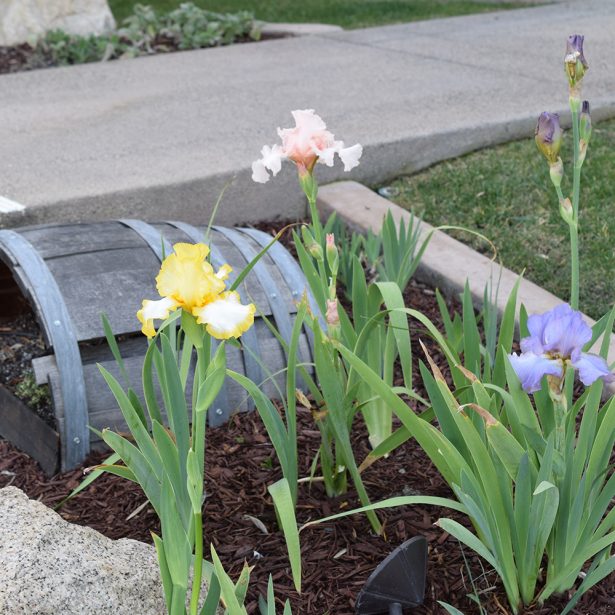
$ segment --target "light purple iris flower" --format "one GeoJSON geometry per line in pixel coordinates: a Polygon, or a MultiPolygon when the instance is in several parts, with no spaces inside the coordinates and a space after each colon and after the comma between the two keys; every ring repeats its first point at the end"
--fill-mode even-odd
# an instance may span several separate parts
{"type": "Polygon", "coordinates": [[[592,339],[592,329],[585,323],[580,312],[572,310],[569,305],[563,304],[544,314],[529,316],[527,324],[530,336],[522,339],[520,343],[522,353],[518,355],[514,353],[508,356],[525,392],[535,392],[541,388],[541,380],[544,375],[563,376],[565,364],[569,364],[578,370],[580,379],[587,387],[600,377],[606,382],[615,381],[615,374],[611,373],[605,360],[599,356],[582,352],[583,346],[592,339]]]}

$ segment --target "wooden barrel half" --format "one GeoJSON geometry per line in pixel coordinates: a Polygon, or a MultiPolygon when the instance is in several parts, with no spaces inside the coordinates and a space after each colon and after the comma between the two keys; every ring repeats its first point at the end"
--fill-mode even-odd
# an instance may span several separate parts
{"type": "MultiPolygon", "coordinates": [[[[141,369],[148,342],[140,333],[136,312],[144,298],[156,299],[155,278],[164,254],[170,254],[174,243],[203,241],[205,229],[178,222],[147,223],[140,220],[125,219],[105,222],[45,225],[0,231],[0,260],[8,267],[21,290],[32,306],[50,354],[32,361],[37,384],[49,383],[59,437],[59,463],[63,471],[80,465],[92,447],[101,444],[97,435],[87,427],[126,430],[121,413],[97,366],[101,364],[121,381],[121,375],[104,338],[101,314],[106,314],[119,343],[131,384],[138,393],[141,389],[141,369]]],[[[295,260],[281,244],[275,243],[238,288],[243,301],[256,303],[257,311],[254,326],[241,337],[242,349],[227,347],[228,366],[262,385],[264,392],[272,398],[277,397],[277,388],[285,379],[283,371],[287,363],[284,349],[265,322],[265,317],[273,322],[285,341],[289,342],[299,299],[306,291],[315,314],[317,308],[302,272],[295,260]]],[[[271,236],[255,229],[213,227],[210,241],[212,265],[216,268],[225,263],[232,265],[231,283],[253,257],[272,240],[271,236]]],[[[209,413],[209,425],[218,425],[226,421],[232,412],[253,409],[246,394],[234,381],[228,379],[209,413]]],[[[312,360],[312,340],[308,331],[304,329],[300,343],[301,360],[308,363],[312,360]]],[[[10,439],[10,431],[0,416],[0,434],[10,439]]],[[[36,455],[37,447],[30,447],[29,453],[36,455]]],[[[46,459],[47,471],[53,470],[46,459]]]]}

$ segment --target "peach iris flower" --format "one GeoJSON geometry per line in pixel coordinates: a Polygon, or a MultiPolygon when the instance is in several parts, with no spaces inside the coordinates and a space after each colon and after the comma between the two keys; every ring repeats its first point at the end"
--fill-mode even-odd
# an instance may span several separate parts
{"type": "Polygon", "coordinates": [[[336,141],[333,134],[327,130],[325,122],[312,109],[291,111],[296,123],[294,128],[278,129],[278,134],[282,141],[282,145],[264,146],[261,151],[261,158],[252,163],[252,179],[256,182],[265,183],[270,179],[269,171],[274,177],[280,171],[282,159],[289,159],[297,165],[300,174],[311,173],[317,161],[328,166],[333,166],[335,153],[339,156],[344,164],[344,170],[349,171],[359,164],[359,160],[362,154],[362,146],[358,144],[346,148],[343,141],[336,141]]]}

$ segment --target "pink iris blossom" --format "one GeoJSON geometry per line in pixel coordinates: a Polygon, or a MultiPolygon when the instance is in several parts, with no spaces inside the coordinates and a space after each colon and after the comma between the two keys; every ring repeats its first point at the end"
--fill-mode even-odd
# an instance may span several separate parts
{"type": "Polygon", "coordinates": [[[312,109],[291,111],[296,123],[294,128],[278,129],[278,134],[282,141],[282,145],[264,146],[261,151],[261,158],[252,163],[252,179],[259,183],[266,183],[270,178],[269,172],[274,176],[280,171],[282,160],[289,159],[296,164],[300,175],[311,173],[317,161],[333,167],[335,153],[342,161],[346,172],[357,166],[362,153],[362,147],[359,143],[346,148],[343,141],[336,141],[333,134],[327,130],[325,122],[312,109]]]}

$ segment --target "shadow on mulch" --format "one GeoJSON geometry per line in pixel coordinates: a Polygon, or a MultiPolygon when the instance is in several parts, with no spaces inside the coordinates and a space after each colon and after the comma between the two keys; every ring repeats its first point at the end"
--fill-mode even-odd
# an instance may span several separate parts
{"type": "MultiPolygon", "coordinates": [[[[237,577],[245,560],[254,567],[246,606],[249,613],[258,613],[258,595],[265,594],[268,576],[272,573],[278,599],[290,598],[295,615],[352,615],[358,593],[377,564],[394,548],[412,536],[423,534],[429,545],[428,581],[424,606],[411,612],[425,615],[445,612],[436,600],[448,602],[468,615],[481,613],[477,605],[467,594],[478,591],[482,607],[488,615],[509,613],[504,592],[493,570],[433,523],[441,516],[448,516],[468,525],[462,515],[433,507],[413,506],[378,512],[385,529],[384,537],[374,535],[365,516],[356,515],[302,531],[303,593],[298,597],[293,588],[283,537],[277,526],[267,486],[282,476],[275,454],[258,414],[233,416],[224,427],[207,429],[206,460],[205,544],[213,543],[230,575],[237,577]]],[[[60,514],[69,521],[92,527],[111,538],[129,537],[151,543],[150,531],[159,532],[157,519],[138,486],[111,475],[104,475],[84,492],[65,505],[60,514]]],[[[409,442],[365,471],[363,477],[372,502],[395,496],[421,494],[451,497],[451,491],[415,441],[409,442]]],[[[47,479],[34,461],[0,439],[0,486],[14,485],[49,506],[57,505],[82,479],[81,469],[47,479]]],[[[297,516],[300,524],[360,506],[353,489],[344,497],[328,500],[320,483],[300,486],[297,516]]],[[[306,476],[319,444],[319,433],[309,410],[298,412],[299,475],[306,476]]],[[[582,599],[573,614],[609,615],[615,613],[615,578],[614,574],[582,599]]],[[[441,326],[433,290],[412,282],[405,294],[407,305],[420,310],[441,326]]],[[[366,429],[358,418],[352,437],[356,457],[359,462],[368,454],[366,429]]],[[[564,597],[551,601],[548,606],[527,608],[524,615],[554,615],[561,612],[568,599],[564,597]]],[[[418,338],[423,339],[437,364],[445,364],[440,352],[419,327],[413,330],[414,352],[418,352],[418,338]]],[[[100,453],[91,456],[86,465],[98,464],[105,456],[100,453]]],[[[421,382],[415,366],[415,382],[421,382]]]]}

